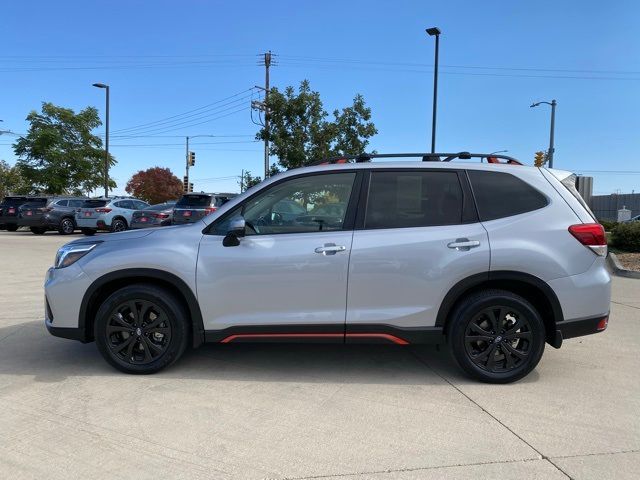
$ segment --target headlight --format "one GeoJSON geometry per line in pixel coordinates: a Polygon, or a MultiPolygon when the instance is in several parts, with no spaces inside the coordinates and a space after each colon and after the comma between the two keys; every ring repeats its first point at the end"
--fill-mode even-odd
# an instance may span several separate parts
{"type": "Polygon", "coordinates": [[[95,242],[91,243],[68,244],[62,247],[57,252],[55,260],[55,268],[63,268],[71,265],[95,248],[100,242],[95,242]]]}

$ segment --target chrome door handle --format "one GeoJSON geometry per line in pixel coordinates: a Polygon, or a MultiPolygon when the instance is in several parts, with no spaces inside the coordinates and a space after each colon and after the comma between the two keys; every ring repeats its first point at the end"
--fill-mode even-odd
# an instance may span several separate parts
{"type": "Polygon", "coordinates": [[[319,253],[325,255],[334,255],[338,252],[345,251],[347,247],[343,246],[336,245],[333,243],[327,243],[323,245],[325,246],[315,248],[315,253],[319,253]]]}
{"type": "Polygon", "coordinates": [[[447,246],[448,248],[455,249],[459,251],[467,251],[473,248],[480,246],[480,242],[475,240],[470,240],[466,238],[459,238],[452,242],[448,243],[447,246]]]}

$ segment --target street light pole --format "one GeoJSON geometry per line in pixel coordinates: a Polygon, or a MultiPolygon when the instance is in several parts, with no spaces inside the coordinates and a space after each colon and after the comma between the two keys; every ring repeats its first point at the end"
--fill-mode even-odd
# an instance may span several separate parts
{"type": "Polygon", "coordinates": [[[110,95],[110,89],[109,85],[104,84],[100,83],[94,83],[93,86],[98,88],[102,88],[106,90],[106,94],[105,131],[105,143],[104,186],[104,194],[105,198],[109,196],[109,117],[110,95]]]}
{"type": "Polygon", "coordinates": [[[554,98],[551,102],[543,101],[534,103],[529,107],[532,108],[536,107],[542,104],[546,104],[551,106],[550,136],[549,148],[547,156],[549,168],[553,168],[554,146],[555,115],[555,111],[557,103],[554,98]]]}
{"type": "Polygon", "coordinates": [[[432,118],[432,130],[431,149],[431,153],[435,153],[436,135],[437,100],[438,73],[439,53],[439,39],[441,32],[437,27],[432,27],[425,30],[429,36],[435,36],[435,50],[434,73],[433,105],[432,118]]]}

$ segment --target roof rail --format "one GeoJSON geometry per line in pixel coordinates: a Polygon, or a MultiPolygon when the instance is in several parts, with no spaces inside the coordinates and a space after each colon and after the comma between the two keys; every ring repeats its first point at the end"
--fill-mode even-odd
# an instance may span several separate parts
{"type": "Polygon", "coordinates": [[[356,155],[348,155],[326,159],[311,163],[310,166],[333,164],[356,163],[362,163],[371,162],[372,159],[385,158],[405,158],[410,157],[421,158],[421,161],[426,161],[449,162],[456,159],[466,160],[474,158],[479,158],[482,163],[486,159],[488,163],[516,165],[524,165],[514,158],[505,155],[480,153],[459,152],[457,153],[408,153],[382,154],[374,153],[372,154],[364,153],[356,155]]]}

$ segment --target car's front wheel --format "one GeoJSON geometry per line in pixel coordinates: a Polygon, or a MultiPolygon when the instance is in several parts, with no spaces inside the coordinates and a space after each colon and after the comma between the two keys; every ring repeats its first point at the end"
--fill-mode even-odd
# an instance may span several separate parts
{"type": "Polygon", "coordinates": [[[175,362],[183,353],[187,345],[189,329],[186,312],[183,306],[170,291],[151,285],[137,284],[125,287],[115,292],[104,301],[97,312],[94,332],[99,351],[110,364],[123,372],[135,374],[148,374],[157,372],[175,362]]]}
{"type": "Polygon", "coordinates": [[[500,290],[485,290],[468,297],[461,302],[453,313],[448,334],[448,340],[453,356],[460,367],[469,375],[482,381],[493,383],[509,383],[524,377],[535,368],[542,356],[545,344],[545,331],[544,324],[537,310],[524,298],[511,292],[500,290]]]}

